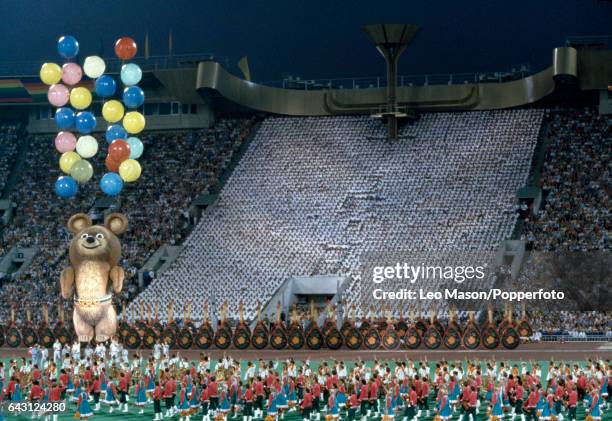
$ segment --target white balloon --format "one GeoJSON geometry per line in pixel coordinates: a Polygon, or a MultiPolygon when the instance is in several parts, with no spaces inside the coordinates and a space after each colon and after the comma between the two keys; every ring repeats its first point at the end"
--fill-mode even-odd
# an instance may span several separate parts
{"type": "Polygon", "coordinates": [[[101,76],[105,71],[106,66],[104,61],[101,57],[97,56],[89,56],[85,59],[83,67],[85,73],[89,78],[95,79],[101,76]]]}
{"type": "Polygon", "coordinates": [[[121,66],[120,76],[121,80],[124,85],[129,86],[135,85],[139,83],[142,77],[142,70],[137,64],[133,63],[128,63],[121,66]]]}
{"type": "Polygon", "coordinates": [[[98,142],[93,136],[89,135],[86,135],[79,137],[76,146],[76,151],[81,157],[86,159],[95,156],[98,151],[98,142]]]}

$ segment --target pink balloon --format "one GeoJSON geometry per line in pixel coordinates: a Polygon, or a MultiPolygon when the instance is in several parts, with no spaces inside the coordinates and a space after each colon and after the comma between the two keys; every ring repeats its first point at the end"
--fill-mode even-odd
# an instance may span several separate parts
{"type": "Polygon", "coordinates": [[[67,87],[62,84],[55,84],[50,86],[47,97],[48,97],[48,102],[57,107],[61,107],[68,103],[69,99],[69,91],[67,87]]]}
{"type": "Polygon", "coordinates": [[[69,85],[75,85],[81,80],[82,76],[82,69],[78,64],[74,63],[67,63],[62,66],[62,81],[69,85]]]}
{"type": "Polygon", "coordinates": [[[74,151],[76,147],[76,139],[74,135],[70,132],[66,131],[62,131],[57,134],[55,141],[55,146],[58,151],[63,154],[67,152],[74,151]]]}

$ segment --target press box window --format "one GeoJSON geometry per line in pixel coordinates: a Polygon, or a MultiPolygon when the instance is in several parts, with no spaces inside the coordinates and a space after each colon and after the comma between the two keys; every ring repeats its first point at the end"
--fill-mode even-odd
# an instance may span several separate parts
{"type": "Polygon", "coordinates": [[[156,103],[148,103],[144,106],[145,108],[144,109],[145,115],[157,115],[158,113],[158,104],[156,103]]]}
{"type": "Polygon", "coordinates": [[[159,106],[159,115],[169,115],[171,110],[171,108],[170,103],[160,103],[159,106]]]}

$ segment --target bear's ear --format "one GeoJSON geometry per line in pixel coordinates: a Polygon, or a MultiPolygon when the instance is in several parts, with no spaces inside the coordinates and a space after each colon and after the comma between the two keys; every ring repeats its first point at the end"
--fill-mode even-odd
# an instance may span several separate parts
{"type": "Polygon", "coordinates": [[[86,214],[82,213],[78,213],[70,217],[70,218],[67,224],[67,228],[74,234],[76,234],[92,225],[92,221],[90,217],[86,214]]]}
{"type": "Polygon", "coordinates": [[[105,221],[105,225],[107,229],[108,229],[116,235],[120,235],[126,231],[128,227],[128,221],[126,216],[120,213],[112,213],[106,217],[105,221]]]}

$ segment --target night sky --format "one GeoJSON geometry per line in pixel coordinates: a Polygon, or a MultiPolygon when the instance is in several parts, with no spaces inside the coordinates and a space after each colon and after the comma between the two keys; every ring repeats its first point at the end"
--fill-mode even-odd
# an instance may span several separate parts
{"type": "Polygon", "coordinates": [[[413,23],[422,26],[421,32],[406,52],[400,65],[400,74],[442,73],[507,70],[514,64],[529,63],[534,71],[550,65],[552,47],[563,45],[567,35],[612,35],[612,1],[590,0],[518,0],[510,1],[482,0],[462,1],[440,0],[293,0],[143,1],[56,0],[52,1],[0,0],[0,58],[0,63],[21,60],[59,60],[55,47],[56,38],[65,33],[78,37],[83,55],[97,54],[103,44],[105,57],[111,55],[114,39],[124,35],[132,36],[142,48],[145,31],[149,30],[151,55],[168,54],[168,31],[173,31],[174,54],[206,52],[228,56],[233,70],[238,59],[244,55],[248,56],[254,81],[280,80],[285,73],[309,78],[384,75],[384,62],[365,37],[361,29],[366,23],[413,23]]]}

